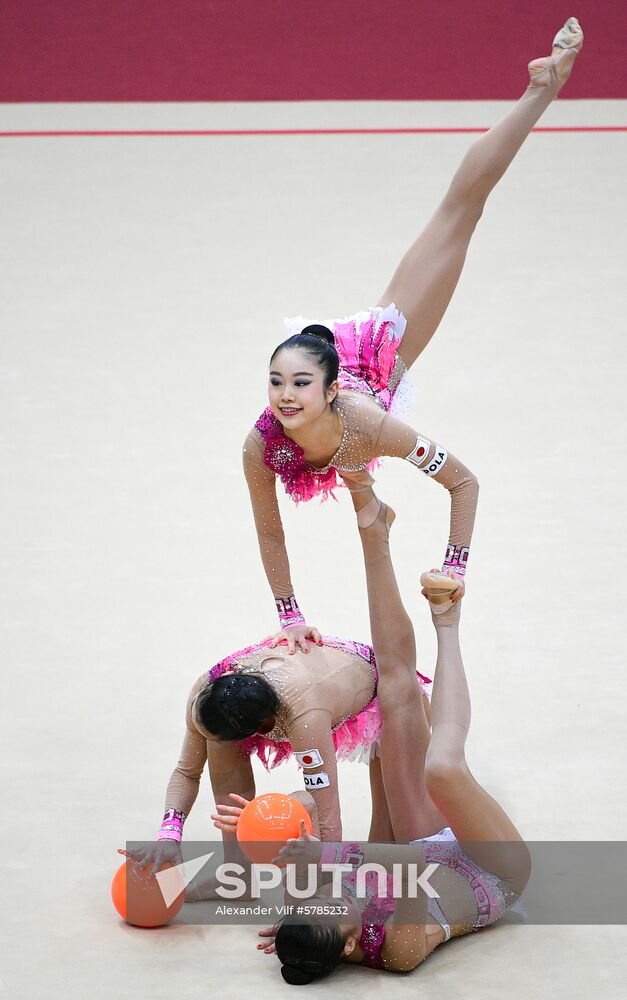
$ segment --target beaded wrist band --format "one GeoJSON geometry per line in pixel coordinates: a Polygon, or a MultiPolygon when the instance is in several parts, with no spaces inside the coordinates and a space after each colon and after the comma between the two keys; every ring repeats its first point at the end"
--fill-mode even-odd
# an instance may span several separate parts
{"type": "Polygon", "coordinates": [[[364,857],[363,851],[358,843],[325,842],[322,846],[320,864],[349,864],[355,867],[360,866],[363,861],[364,857]]]}
{"type": "Polygon", "coordinates": [[[444,562],[442,566],[442,570],[445,574],[451,569],[459,576],[464,577],[465,575],[469,550],[468,546],[455,545],[449,542],[444,562]]]}
{"type": "Polygon", "coordinates": [[[294,595],[287,598],[275,598],[275,602],[278,614],[281,629],[283,629],[299,625],[305,624],[305,619],[300,610],[294,595]]]}
{"type": "Polygon", "coordinates": [[[169,839],[170,840],[175,840],[179,842],[182,840],[183,826],[185,818],[185,814],[170,807],[165,813],[160,830],[156,838],[157,841],[169,839]]]}

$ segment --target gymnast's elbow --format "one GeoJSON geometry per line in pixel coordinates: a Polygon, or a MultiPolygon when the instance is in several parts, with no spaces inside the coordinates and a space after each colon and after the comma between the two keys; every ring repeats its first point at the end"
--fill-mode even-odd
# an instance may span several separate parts
{"type": "Polygon", "coordinates": [[[469,470],[466,470],[461,478],[455,482],[455,484],[449,487],[449,492],[452,494],[460,492],[468,496],[472,496],[475,500],[478,496],[480,487],[478,477],[469,470]]]}
{"type": "Polygon", "coordinates": [[[199,773],[179,764],[175,768],[168,784],[168,793],[171,790],[179,790],[184,788],[186,793],[191,793],[195,797],[198,791],[202,772],[199,773]]]}

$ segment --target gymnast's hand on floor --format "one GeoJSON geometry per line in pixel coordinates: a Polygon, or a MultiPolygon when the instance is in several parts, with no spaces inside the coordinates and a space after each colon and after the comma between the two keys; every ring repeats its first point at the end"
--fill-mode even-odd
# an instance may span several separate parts
{"type": "Polygon", "coordinates": [[[236,833],[238,820],[245,806],[249,804],[249,800],[234,793],[229,793],[229,797],[239,804],[237,805],[216,804],[216,814],[210,814],[215,826],[222,831],[234,834],[236,833]]]}
{"type": "Polygon", "coordinates": [[[152,864],[150,875],[155,875],[163,866],[166,862],[177,865],[183,861],[180,843],[175,840],[164,839],[153,843],[148,843],[133,851],[118,849],[118,853],[123,855],[143,869],[152,864]]]}
{"type": "Polygon", "coordinates": [[[314,642],[319,646],[324,645],[318,629],[304,624],[287,627],[281,630],[274,635],[270,644],[270,648],[274,648],[282,642],[287,642],[289,654],[293,654],[297,647],[304,653],[309,653],[309,641],[314,642]]]}
{"type": "Polygon", "coordinates": [[[304,820],[300,820],[300,833],[298,838],[289,838],[285,846],[281,848],[277,857],[272,860],[274,864],[289,862],[298,864],[319,863],[321,857],[322,847],[322,842],[307,831],[304,820]]]}

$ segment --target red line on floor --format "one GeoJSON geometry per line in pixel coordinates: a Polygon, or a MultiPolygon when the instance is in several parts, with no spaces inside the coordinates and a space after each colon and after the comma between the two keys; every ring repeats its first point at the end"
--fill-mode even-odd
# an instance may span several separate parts
{"type": "MultiPolygon", "coordinates": [[[[54,130],[46,131],[0,131],[0,138],[55,137],[189,137],[212,136],[280,136],[309,135],[385,135],[482,133],[489,131],[487,127],[419,127],[415,128],[330,128],[308,129],[235,129],[213,130],[54,130]]],[[[615,126],[551,126],[535,128],[531,131],[538,133],[552,133],[623,132],[627,131],[627,125],[615,126]]]]}

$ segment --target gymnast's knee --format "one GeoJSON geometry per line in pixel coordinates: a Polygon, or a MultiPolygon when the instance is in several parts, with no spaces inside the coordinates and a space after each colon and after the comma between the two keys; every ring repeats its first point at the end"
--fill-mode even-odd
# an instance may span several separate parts
{"type": "Polygon", "coordinates": [[[380,677],[377,687],[377,695],[380,709],[383,719],[392,714],[396,714],[399,710],[419,713],[422,709],[422,690],[415,673],[409,674],[406,667],[394,672],[392,676],[380,677]]]}
{"type": "Polygon", "coordinates": [[[469,777],[469,771],[463,754],[452,758],[438,754],[434,754],[427,751],[425,763],[425,784],[430,795],[435,801],[446,797],[455,796],[457,790],[467,782],[469,777]]]}

